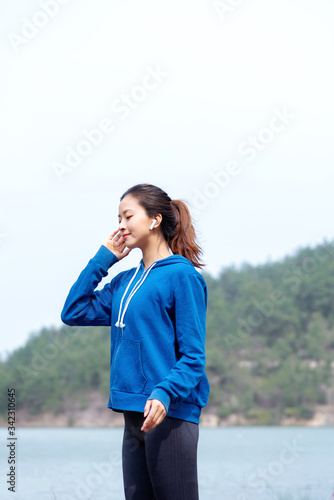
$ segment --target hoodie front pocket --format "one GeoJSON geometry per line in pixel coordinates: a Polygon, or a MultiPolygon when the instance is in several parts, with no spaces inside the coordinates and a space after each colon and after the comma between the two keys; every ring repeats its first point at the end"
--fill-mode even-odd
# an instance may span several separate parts
{"type": "Polygon", "coordinates": [[[111,389],[131,393],[142,393],[146,385],[147,379],[144,373],[142,364],[141,345],[139,341],[136,341],[122,338],[120,342],[118,341],[114,342],[113,357],[111,367],[111,389]]]}

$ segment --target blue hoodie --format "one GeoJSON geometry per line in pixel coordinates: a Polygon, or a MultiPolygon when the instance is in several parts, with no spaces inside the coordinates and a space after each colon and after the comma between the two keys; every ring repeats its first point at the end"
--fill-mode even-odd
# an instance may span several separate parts
{"type": "Polygon", "coordinates": [[[182,256],[175,254],[155,262],[144,271],[143,258],[137,267],[121,272],[100,290],[94,291],[98,284],[108,273],[108,269],[120,260],[106,246],[102,245],[94,256],[87,264],[70,290],[61,313],[61,318],[64,323],[71,326],[105,325],[111,327],[110,376],[110,394],[107,407],[116,411],[128,410],[143,412],[147,399],[158,399],[163,403],[169,416],[198,423],[202,409],[207,403],[210,387],[205,371],[205,350],[207,287],[203,277],[189,260],[182,256]]]}

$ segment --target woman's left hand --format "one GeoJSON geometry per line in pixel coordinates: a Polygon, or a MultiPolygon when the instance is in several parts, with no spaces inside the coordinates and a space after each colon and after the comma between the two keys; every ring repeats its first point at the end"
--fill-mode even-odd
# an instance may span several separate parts
{"type": "Polygon", "coordinates": [[[144,410],[144,416],[146,418],[141,429],[143,431],[148,431],[152,429],[161,423],[165,417],[167,413],[165,407],[161,401],[156,399],[147,400],[144,410]]]}

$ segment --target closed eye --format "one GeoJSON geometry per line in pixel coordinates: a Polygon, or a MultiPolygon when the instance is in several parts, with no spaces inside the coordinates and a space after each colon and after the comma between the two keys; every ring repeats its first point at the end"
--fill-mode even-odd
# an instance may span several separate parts
{"type": "MultiPolygon", "coordinates": [[[[125,218],[127,219],[127,220],[132,217],[132,215],[125,218]]],[[[119,225],[121,222],[121,220],[118,220],[119,225]]]]}

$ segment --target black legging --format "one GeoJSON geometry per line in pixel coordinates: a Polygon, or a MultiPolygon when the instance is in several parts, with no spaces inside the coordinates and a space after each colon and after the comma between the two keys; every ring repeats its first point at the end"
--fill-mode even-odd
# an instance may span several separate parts
{"type": "Polygon", "coordinates": [[[124,411],[124,418],[125,422],[122,453],[124,488],[126,500],[198,500],[197,459],[197,448],[199,433],[199,428],[198,424],[175,418],[167,417],[155,428],[146,432],[140,430],[144,420],[143,413],[131,411],[124,411]]]}

